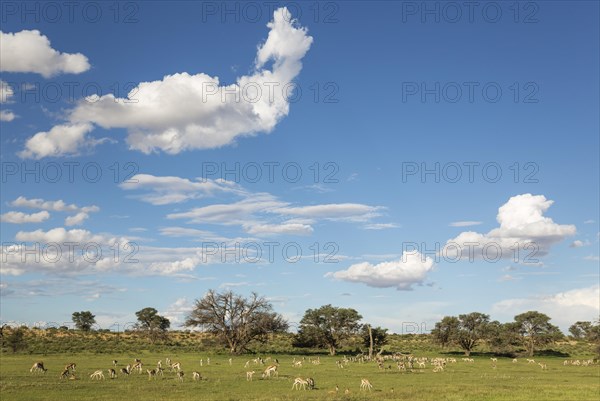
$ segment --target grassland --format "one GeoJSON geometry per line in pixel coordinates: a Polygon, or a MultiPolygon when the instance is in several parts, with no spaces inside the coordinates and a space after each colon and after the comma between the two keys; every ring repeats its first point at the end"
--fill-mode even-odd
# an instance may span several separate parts
{"type": "MultiPolygon", "coordinates": [[[[443,372],[433,373],[432,366],[412,372],[400,372],[390,360],[392,369],[380,370],[375,363],[350,363],[342,370],[334,363],[342,357],[320,356],[321,365],[316,365],[305,361],[302,367],[292,367],[292,359],[300,357],[289,355],[274,355],[280,362],[279,377],[270,379],[260,379],[261,366],[251,363],[248,369],[243,365],[254,356],[236,356],[229,365],[229,356],[192,353],[167,353],[143,352],[114,354],[69,353],[45,355],[2,354],[0,366],[0,397],[3,401],[104,400],[302,400],[476,400],[558,400],[600,400],[600,369],[598,364],[591,366],[562,366],[565,358],[549,357],[535,357],[536,362],[546,363],[549,369],[543,370],[536,364],[528,364],[523,357],[516,365],[508,358],[499,358],[496,369],[492,367],[489,356],[475,356],[472,364],[462,362],[459,355],[457,364],[449,364],[443,372]],[[149,380],[147,375],[134,373],[127,377],[123,375],[111,380],[93,381],[88,377],[94,370],[112,368],[111,360],[117,359],[121,368],[137,357],[153,368],[157,361],[169,357],[175,361],[180,361],[186,374],[184,382],[177,381],[174,373],[167,372],[155,380],[149,380]],[[316,383],[316,390],[291,391],[292,384],[295,377],[313,377],[316,383]],[[59,374],[68,362],[76,362],[76,380],[60,380],[59,374]],[[29,373],[29,367],[38,360],[42,360],[49,371],[44,374],[29,373]],[[372,392],[360,392],[359,387],[362,377],[369,379],[374,387],[372,392]],[[195,383],[190,377],[193,370],[201,372],[203,379],[195,383]],[[247,370],[256,370],[254,381],[246,382],[247,370]],[[208,356],[212,359],[210,365],[205,364],[208,356]],[[340,392],[333,392],[337,384],[340,392]],[[346,387],[351,393],[344,394],[346,387]]],[[[437,354],[417,354],[417,356],[449,356],[437,354]]]]}

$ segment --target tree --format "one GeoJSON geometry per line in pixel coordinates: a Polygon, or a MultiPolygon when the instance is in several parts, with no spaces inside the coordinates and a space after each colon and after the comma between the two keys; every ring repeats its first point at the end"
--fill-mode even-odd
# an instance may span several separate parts
{"type": "Polygon", "coordinates": [[[138,320],[136,325],[136,329],[141,332],[153,343],[160,339],[165,339],[170,323],[169,319],[159,315],[157,310],[155,308],[147,307],[135,313],[138,320]]]}
{"type": "Polygon", "coordinates": [[[562,334],[558,328],[550,323],[551,318],[542,313],[535,311],[529,311],[518,315],[514,319],[516,324],[515,326],[521,338],[523,344],[526,348],[529,356],[533,356],[535,350],[538,346],[548,344],[561,338],[562,334]]]}
{"type": "Polygon", "coordinates": [[[79,312],[74,312],[72,315],[72,320],[75,324],[76,328],[86,332],[91,330],[92,326],[96,323],[95,319],[95,315],[94,315],[89,311],[83,311],[79,312]]]}
{"type": "Polygon", "coordinates": [[[442,347],[446,347],[454,343],[458,332],[460,323],[457,317],[451,316],[445,316],[441,321],[436,323],[434,329],[432,329],[431,334],[435,342],[439,343],[442,347]]]}
{"type": "Polygon", "coordinates": [[[265,341],[269,334],[288,331],[288,324],[281,315],[274,312],[272,306],[265,298],[253,292],[250,298],[245,298],[230,291],[218,294],[214,290],[210,290],[202,299],[196,300],[194,308],[188,316],[185,323],[185,327],[199,327],[218,336],[229,349],[230,353],[239,353],[245,350],[251,341],[265,341]]]}
{"type": "Polygon", "coordinates": [[[337,349],[342,342],[358,331],[359,327],[358,322],[363,318],[356,310],[349,308],[342,308],[334,307],[329,304],[316,309],[308,309],[300,322],[300,326],[298,334],[298,338],[307,345],[311,344],[321,347],[327,347],[331,355],[335,355],[337,349]]]}
{"type": "Polygon", "coordinates": [[[593,327],[592,323],[589,321],[578,321],[569,327],[569,331],[575,339],[582,339],[588,337],[593,327]]]}
{"type": "Polygon", "coordinates": [[[434,339],[443,346],[454,344],[458,345],[465,351],[465,355],[469,356],[472,351],[482,339],[486,338],[488,333],[489,315],[484,314],[477,312],[459,315],[458,317],[448,316],[444,317],[441,322],[437,322],[431,333],[434,339]]]}
{"type": "Polygon", "coordinates": [[[464,351],[466,356],[469,356],[472,351],[480,341],[486,337],[489,321],[489,315],[476,312],[471,312],[473,313],[459,315],[458,319],[459,321],[459,328],[457,334],[457,342],[464,351]]]}
{"type": "Polygon", "coordinates": [[[362,326],[361,336],[363,340],[363,344],[367,347],[369,347],[369,356],[372,357],[373,351],[378,351],[382,349],[383,345],[387,344],[387,333],[388,329],[384,329],[380,327],[374,327],[374,328],[367,324],[362,326]]]}
{"type": "Polygon", "coordinates": [[[27,342],[25,338],[25,330],[22,328],[17,328],[12,330],[10,334],[6,336],[5,343],[6,346],[11,349],[14,354],[19,350],[27,348],[27,342]]]}
{"type": "Polygon", "coordinates": [[[497,321],[493,321],[488,324],[486,339],[490,347],[494,352],[507,354],[514,351],[514,347],[520,345],[520,337],[518,333],[518,326],[515,322],[501,323],[497,321]]]}

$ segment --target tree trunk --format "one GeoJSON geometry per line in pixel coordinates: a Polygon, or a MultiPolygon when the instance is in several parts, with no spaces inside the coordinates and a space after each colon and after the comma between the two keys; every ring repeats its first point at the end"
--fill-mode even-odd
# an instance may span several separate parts
{"type": "Polygon", "coordinates": [[[371,326],[369,325],[368,327],[370,343],[369,350],[369,360],[371,360],[373,355],[373,339],[371,326]]]}
{"type": "Polygon", "coordinates": [[[329,352],[331,356],[335,355],[336,354],[336,350],[335,346],[330,345],[329,348],[329,352]]]}
{"type": "Polygon", "coordinates": [[[470,356],[471,350],[466,349],[465,352],[465,356],[468,356],[466,357],[470,356]]]}

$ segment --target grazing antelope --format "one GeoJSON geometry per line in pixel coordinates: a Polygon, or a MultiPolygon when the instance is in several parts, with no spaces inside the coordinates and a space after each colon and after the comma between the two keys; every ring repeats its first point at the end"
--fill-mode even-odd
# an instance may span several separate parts
{"type": "Polygon", "coordinates": [[[201,380],[201,374],[199,372],[195,371],[192,372],[192,377],[194,381],[201,380]]]}
{"type": "Polygon", "coordinates": [[[182,371],[178,371],[177,374],[177,379],[182,382],[183,382],[184,372],[182,371]]]}
{"type": "Polygon", "coordinates": [[[535,360],[533,359],[527,359],[528,364],[535,364],[535,360]]]}
{"type": "Polygon", "coordinates": [[[293,367],[302,367],[302,361],[295,361],[297,362],[293,362],[293,367]]]}
{"type": "Polygon", "coordinates": [[[156,370],[154,369],[151,370],[147,369],[146,371],[148,375],[148,379],[150,380],[152,378],[156,378],[156,370]]]}
{"type": "Polygon", "coordinates": [[[70,375],[70,370],[67,369],[63,370],[63,371],[60,376],[60,379],[65,379],[69,377],[70,375]]]}
{"type": "Polygon", "coordinates": [[[114,365],[116,367],[118,363],[118,361],[116,360],[112,360],[113,367],[114,365]]]}
{"type": "Polygon", "coordinates": [[[178,372],[181,371],[181,366],[180,362],[175,362],[177,363],[173,363],[170,367],[171,371],[177,370],[178,372]]]}
{"type": "Polygon", "coordinates": [[[132,369],[137,370],[139,374],[142,374],[143,370],[143,364],[141,362],[137,362],[133,365],[132,369]]]}
{"type": "Polygon", "coordinates": [[[547,365],[544,363],[538,363],[538,364],[542,370],[547,370],[547,365]]]}
{"type": "Polygon", "coordinates": [[[339,388],[337,384],[335,387],[335,390],[332,390],[328,392],[328,394],[333,395],[338,393],[339,392],[339,388]]]}
{"type": "Polygon", "coordinates": [[[96,371],[90,375],[90,379],[94,380],[95,379],[100,380],[100,379],[104,380],[105,378],[105,377],[102,370],[98,370],[96,371]]]}
{"type": "Polygon", "coordinates": [[[315,386],[315,382],[314,379],[309,377],[310,378],[306,378],[306,380],[308,384],[308,388],[311,390],[313,390],[315,386]]]}
{"type": "Polygon", "coordinates": [[[120,371],[122,374],[129,375],[130,373],[128,369],[126,368],[121,368],[120,371]]]}
{"type": "Polygon", "coordinates": [[[262,375],[263,378],[269,378],[272,376],[270,375],[278,376],[278,366],[276,365],[270,365],[265,369],[263,374],[262,375]]]}
{"type": "Polygon", "coordinates": [[[518,359],[516,358],[515,357],[512,361],[512,363],[518,363],[518,359]]]}
{"type": "Polygon", "coordinates": [[[76,367],[76,364],[74,363],[70,363],[66,365],[64,369],[67,370],[71,370],[75,371],[76,367]]]}
{"type": "Polygon", "coordinates": [[[127,373],[128,374],[132,373],[131,372],[131,368],[132,369],[131,365],[128,364],[125,369],[126,369],[127,373]]]}
{"type": "Polygon", "coordinates": [[[361,381],[360,388],[362,390],[366,390],[371,391],[373,387],[369,380],[363,378],[361,381]]]}
{"type": "Polygon", "coordinates": [[[43,362],[40,361],[33,364],[34,365],[30,368],[30,372],[38,372],[42,371],[44,374],[45,372],[46,374],[47,370],[44,366],[43,362]]]}
{"type": "Polygon", "coordinates": [[[108,371],[109,377],[112,379],[116,378],[116,373],[115,369],[109,368],[108,371]]]}
{"type": "Polygon", "coordinates": [[[493,363],[497,362],[497,358],[490,358],[491,362],[495,362],[493,363]]]}
{"type": "Polygon", "coordinates": [[[295,389],[300,390],[300,388],[301,388],[306,391],[306,387],[308,384],[309,383],[305,380],[301,378],[296,378],[293,384],[292,389],[293,390],[295,389]]]}
{"type": "Polygon", "coordinates": [[[158,367],[156,370],[156,374],[162,376],[164,376],[164,369],[162,367],[158,367]]]}
{"type": "Polygon", "coordinates": [[[349,395],[351,392],[347,387],[344,392],[345,395],[349,395]]]}
{"type": "Polygon", "coordinates": [[[247,371],[246,374],[246,379],[247,381],[251,381],[253,380],[253,376],[255,373],[255,371],[247,371]]]}

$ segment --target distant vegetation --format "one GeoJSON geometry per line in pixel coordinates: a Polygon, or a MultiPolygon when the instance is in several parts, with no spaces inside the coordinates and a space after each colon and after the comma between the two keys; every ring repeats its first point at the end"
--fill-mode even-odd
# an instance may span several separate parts
{"type": "Polygon", "coordinates": [[[600,356],[600,325],[596,322],[575,322],[569,330],[571,336],[566,336],[542,313],[531,311],[516,315],[514,321],[502,324],[491,320],[488,315],[476,312],[456,316],[447,316],[437,323],[430,334],[389,334],[387,329],[360,322],[362,317],[356,310],[328,305],[306,311],[297,333],[289,333],[287,322],[273,310],[271,304],[255,293],[249,299],[230,292],[218,293],[211,291],[196,302],[194,308],[187,317],[186,326],[201,330],[169,330],[170,324],[168,319],[159,315],[156,309],[149,307],[136,312],[138,323],[129,330],[122,332],[92,329],[96,318],[90,311],[75,312],[72,316],[76,329],[70,329],[64,326],[56,328],[0,327],[2,353],[49,354],[84,353],[195,352],[219,354],[233,353],[328,354],[372,354],[411,353],[474,354],[483,353],[504,356],[554,355],[558,356],[595,357],[600,356]]]}

